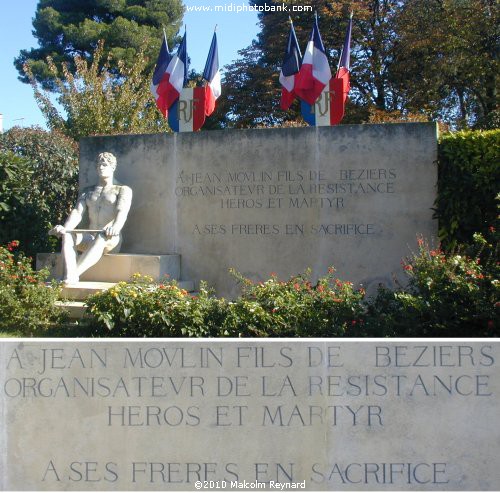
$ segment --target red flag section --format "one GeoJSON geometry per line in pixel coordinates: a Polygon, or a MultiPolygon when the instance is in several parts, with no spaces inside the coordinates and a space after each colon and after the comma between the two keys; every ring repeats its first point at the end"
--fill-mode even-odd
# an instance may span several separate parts
{"type": "Polygon", "coordinates": [[[345,105],[347,101],[348,93],[350,88],[349,75],[349,71],[345,68],[340,68],[335,77],[330,80],[331,102],[331,124],[335,125],[341,122],[344,116],[345,110],[345,105]]]}

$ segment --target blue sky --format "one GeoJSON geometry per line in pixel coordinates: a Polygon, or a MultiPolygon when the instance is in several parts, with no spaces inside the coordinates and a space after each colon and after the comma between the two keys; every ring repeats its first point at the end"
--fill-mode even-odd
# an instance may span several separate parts
{"type": "MultiPolygon", "coordinates": [[[[29,126],[34,125],[45,126],[43,117],[34,100],[31,87],[18,81],[18,74],[13,65],[13,60],[21,49],[28,49],[37,45],[36,41],[32,34],[32,20],[36,10],[37,0],[22,0],[18,1],[3,1],[1,5],[0,20],[0,112],[3,116],[4,131],[15,125],[29,126]]],[[[199,71],[203,70],[215,25],[217,24],[220,66],[222,67],[238,57],[237,51],[249,45],[258,32],[257,24],[258,20],[255,12],[192,12],[185,13],[184,20],[188,30],[188,53],[191,59],[191,67],[199,71]]],[[[186,6],[239,5],[247,5],[247,0],[183,0],[186,6]]]]}

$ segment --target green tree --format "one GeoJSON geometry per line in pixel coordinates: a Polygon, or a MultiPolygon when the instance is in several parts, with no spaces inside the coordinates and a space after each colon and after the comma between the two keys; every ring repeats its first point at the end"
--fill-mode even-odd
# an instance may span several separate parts
{"type": "Polygon", "coordinates": [[[47,65],[60,95],[58,99],[66,114],[61,114],[52,102],[49,94],[36,81],[30,65],[26,65],[26,72],[33,85],[36,100],[44,116],[50,129],[58,130],[76,140],[89,135],[129,133],[148,133],[168,130],[168,124],[157,109],[152,95],[149,90],[152,74],[146,72],[148,62],[143,49],[138,50],[133,68],[128,68],[121,61],[118,65],[118,74],[113,74],[109,59],[103,63],[104,43],[100,41],[94,53],[91,63],[79,56],[75,56],[74,63],[77,72],[73,75],[66,64],[63,64],[61,73],[54,62],[48,57],[47,65]]]}
{"type": "Polygon", "coordinates": [[[225,116],[223,124],[240,128],[277,125],[288,119],[297,119],[297,114],[289,114],[280,110],[279,106],[280,100],[280,94],[278,86],[278,74],[275,66],[264,61],[263,52],[255,40],[252,45],[239,51],[240,58],[225,67],[222,96],[218,108],[218,115],[225,116]]]}
{"type": "Polygon", "coordinates": [[[36,127],[30,128],[15,127],[0,135],[0,202],[4,203],[0,211],[0,244],[15,240],[20,240],[22,248],[26,254],[34,256],[38,252],[49,251],[55,246],[55,240],[46,234],[53,225],[63,222],[76,199],[78,188],[78,146],[73,140],[57,132],[48,132],[36,127]]]}
{"type": "Polygon", "coordinates": [[[57,87],[54,83],[53,72],[47,60],[49,56],[59,68],[66,62],[70,73],[75,73],[77,67],[74,63],[75,56],[89,61],[100,40],[105,40],[104,62],[111,54],[110,69],[119,71],[119,63],[123,63],[126,67],[132,67],[145,41],[147,42],[146,55],[149,59],[148,70],[154,64],[161,44],[163,26],[166,31],[170,47],[177,42],[176,33],[180,30],[184,9],[182,0],[40,0],[33,20],[34,34],[38,41],[39,47],[21,51],[14,63],[19,72],[21,81],[28,83],[29,79],[24,72],[24,65],[28,62],[37,81],[43,84],[44,88],[53,90],[57,87]]]}
{"type": "MultiPolygon", "coordinates": [[[[455,126],[470,125],[494,128],[499,119],[497,90],[498,80],[498,4],[492,0],[309,0],[308,4],[318,13],[319,26],[333,73],[338,63],[349,13],[354,12],[351,52],[351,88],[348,106],[343,123],[443,119],[455,126]]],[[[241,52],[243,58],[226,67],[225,80],[226,105],[234,126],[254,126],[260,124],[281,124],[289,120],[301,121],[297,103],[286,114],[279,110],[280,87],[278,77],[289,29],[288,14],[292,15],[300,46],[305,49],[313,21],[313,12],[282,12],[269,10],[258,13],[261,30],[253,44],[241,52]]],[[[255,6],[274,5],[303,6],[304,2],[297,0],[249,0],[255,6]]]]}
{"type": "MultiPolygon", "coordinates": [[[[350,11],[354,12],[353,36],[351,58],[351,87],[349,107],[343,123],[360,123],[369,119],[369,107],[373,106],[382,111],[393,111],[398,109],[399,98],[390,78],[391,44],[394,39],[393,25],[399,2],[376,0],[339,0],[332,2],[321,0],[312,0],[308,2],[318,14],[318,22],[333,74],[339,61],[350,11]]],[[[261,31],[253,44],[241,52],[244,58],[234,62],[225,69],[225,90],[230,113],[234,113],[233,119],[235,126],[250,126],[262,122],[278,124],[288,121],[301,121],[299,105],[295,103],[289,112],[282,112],[279,108],[281,86],[278,79],[289,29],[288,14],[292,16],[300,45],[303,50],[308,41],[313,21],[313,11],[280,12],[271,10],[259,12],[261,31]],[[259,81],[258,95],[250,84],[259,81]]],[[[276,0],[249,0],[252,5],[261,6],[273,4],[277,6],[284,3],[276,0]]],[[[288,7],[303,5],[303,1],[287,0],[288,7]]]]}
{"type": "Polygon", "coordinates": [[[433,115],[454,122],[461,127],[474,125],[493,128],[498,124],[498,81],[499,65],[498,61],[500,25],[499,4],[493,0],[408,0],[397,21],[398,41],[395,52],[394,73],[407,97],[407,108],[424,108],[433,115]]]}

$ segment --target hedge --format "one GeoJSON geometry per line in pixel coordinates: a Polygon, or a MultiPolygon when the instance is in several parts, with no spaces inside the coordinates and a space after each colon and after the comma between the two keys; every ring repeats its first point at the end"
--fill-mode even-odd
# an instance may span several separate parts
{"type": "Polygon", "coordinates": [[[486,233],[498,220],[498,195],[500,191],[500,129],[488,131],[465,131],[445,134],[440,138],[438,150],[438,195],[436,203],[436,216],[439,221],[439,237],[444,247],[448,250],[455,248],[460,244],[470,244],[474,233],[486,233]]]}

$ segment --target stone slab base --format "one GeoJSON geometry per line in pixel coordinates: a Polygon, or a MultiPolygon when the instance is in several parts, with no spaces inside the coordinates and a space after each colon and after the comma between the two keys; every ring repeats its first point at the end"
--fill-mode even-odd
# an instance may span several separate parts
{"type": "Polygon", "coordinates": [[[88,315],[86,311],[86,307],[83,301],[58,301],[55,303],[56,307],[57,307],[67,311],[70,319],[75,320],[81,319],[87,317],[88,315]]]}
{"type": "MultiPolygon", "coordinates": [[[[134,274],[138,273],[152,277],[155,282],[164,281],[167,277],[171,280],[180,278],[180,254],[156,255],[127,254],[110,254],[104,255],[96,265],[91,268],[81,276],[81,281],[90,282],[112,282],[129,281],[134,274]]],[[[51,278],[62,279],[63,275],[63,265],[61,253],[39,253],[37,256],[36,265],[37,269],[49,268],[51,278]]]]}

